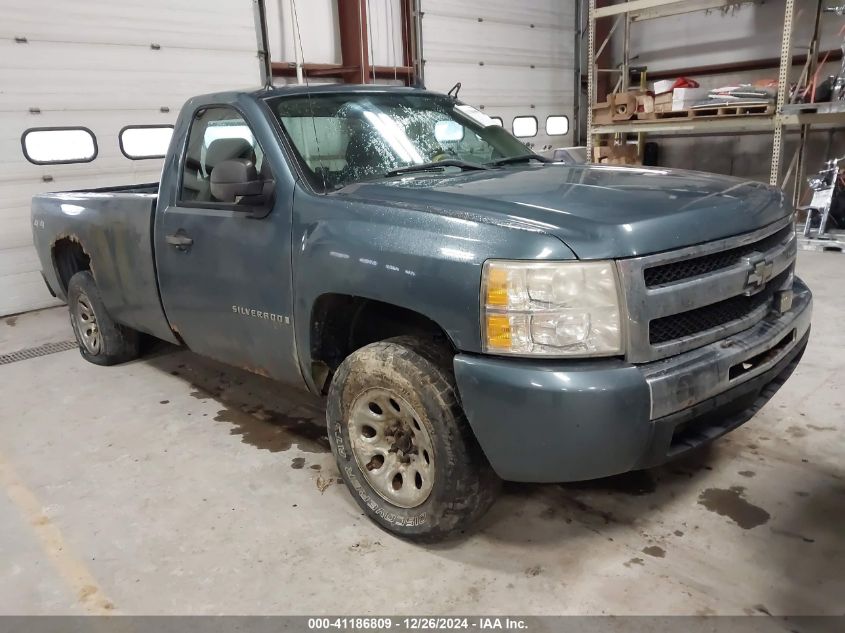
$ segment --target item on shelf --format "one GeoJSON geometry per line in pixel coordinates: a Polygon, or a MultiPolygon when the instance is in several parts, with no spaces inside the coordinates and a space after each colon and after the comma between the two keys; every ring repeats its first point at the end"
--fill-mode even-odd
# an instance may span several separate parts
{"type": "Polygon", "coordinates": [[[620,144],[618,145],[595,146],[594,151],[594,162],[600,164],[623,165],[639,165],[638,149],[636,144],[620,144]]]}
{"type": "Polygon", "coordinates": [[[676,79],[664,80],[655,81],[653,85],[653,91],[655,95],[659,95],[671,92],[677,88],[698,88],[700,84],[696,81],[686,77],[680,77],[676,79]]]}
{"type": "Polygon", "coordinates": [[[650,119],[655,118],[655,97],[648,93],[641,93],[636,95],[636,119],[650,119]]]}
{"type": "Polygon", "coordinates": [[[612,105],[612,121],[621,121],[628,120],[634,117],[637,111],[637,93],[633,92],[621,92],[610,95],[610,101],[612,105]]]}
{"type": "Polygon", "coordinates": [[[593,104],[593,116],[592,120],[594,125],[605,125],[613,122],[612,105],[610,101],[606,101],[593,104]]]}
{"type": "Polygon", "coordinates": [[[698,87],[678,87],[669,92],[654,96],[654,110],[657,112],[664,112],[679,111],[689,109],[692,105],[700,100],[705,93],[705,89],[698,87]]]}
{"type": "Polygon", "coordinates": [[[770,104],[774,103],[777,92],[776,86],[772,87],[766,86],[760,87],[750,84],[740,84],[718,87],[708,91],[706,98],[701,99],[690,107],[695,108],[705,108],[723,105],[741,105],[770,104]]]}

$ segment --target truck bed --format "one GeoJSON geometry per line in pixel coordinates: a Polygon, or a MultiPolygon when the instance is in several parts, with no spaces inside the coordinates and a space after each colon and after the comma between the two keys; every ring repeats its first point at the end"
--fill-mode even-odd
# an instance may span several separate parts
{"type": "Polygon", "coordinates": [[[48,285],[59,298],[66,300],[67,280],[62,273],[57,251],[79,245],[91,263],[91,269],[107,309],[115,320],[135,329],[172,342],[176,341],[162,309],[154,264],[153,228],[158,191],[158,183],[141,184],[42,194],[33,197],[32,216],[34,241],[48,285]]]}

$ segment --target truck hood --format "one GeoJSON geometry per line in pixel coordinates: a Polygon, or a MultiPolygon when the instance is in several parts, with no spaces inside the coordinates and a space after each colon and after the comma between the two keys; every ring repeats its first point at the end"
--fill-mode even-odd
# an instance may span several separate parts
{"type": "Polygon", "coordinates": [[[643,255],[692,245],[753,231],[790,214],[793,210],[779,189],[760,183],[725,176],[689,171],[604,165],[574,166],[546,164],[535,166],[516,166],[444,176],[427,173],[410,174],[398,179],[359,183],[340,190],[338,194],[368,201],[410,207],[445,215],[468,216],[477,221],[546,232],[559,238],[581,259],[616,258],[643,255]]]}

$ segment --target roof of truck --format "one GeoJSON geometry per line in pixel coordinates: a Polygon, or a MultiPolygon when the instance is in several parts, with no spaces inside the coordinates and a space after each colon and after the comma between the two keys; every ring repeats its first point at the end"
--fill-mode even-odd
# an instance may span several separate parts
{"type": "MultiPolygon", "coordinates": [[[[296,84],[289,84],[256,90],[252,94],[259,98],[305,94],[317,94],[326,93],[330,94],[363,92],[378,93],[413,93],[417,94],[431,92],[424,89],[424,88],[378,84],[344,84],[322,84],[318,85],[296,84]]],[[[433,94],[443,94],[438,92],[433,94]]]]}
{"type": "Polygon", "coordinates": [[[289,84],[270,88],[244,88],[198,95],[188,100],[187,105],[197,107],[218,103],[225,103],[237,101],[241,97],[245,96],[260,100],[270,98],[313,94],[383,94],[387,93],[428,95],[446,98],[445,94],[440,92],[427,90],[423,88],[402,86],[395,86],[380,84],[324,84],[311,86],[304,84],[289,84]]]}
{"type": "Polygon", "coordinates": [[[441,97],[447,97],[444,93],[411,86],[388,86],[384,84],[322,84],[314,86],[309,86],[305,84],[289,84],[282,86],[275,86],[271,88],[246,88],[198,95],[190,99],[188,103],[201,104],[216,102],[234,102],[240,97],[245,95],[259,99],[265,99],[275,97],[283,97],[312,94],[338,94],[363,93],[377,94],[381,93],[430,95],[441,97]]]}

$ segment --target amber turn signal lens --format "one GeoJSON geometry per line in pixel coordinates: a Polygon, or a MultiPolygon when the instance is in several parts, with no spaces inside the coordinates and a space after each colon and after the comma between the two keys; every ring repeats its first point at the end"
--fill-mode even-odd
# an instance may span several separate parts
{"type": "Polygon", "coordinates": [[[511,333],[510,318],[506,315],[493,314],[487,316],[486,323],[486,335],[488,348],[493,349],[510,349],[511,345],[511,333]]]}
{"type": "Polygon", "coordinates": [[[491,268],[488,273],[486,299],[487,306],[508,306],[508,274],[507,270],[495,268],[491,268]]]}

